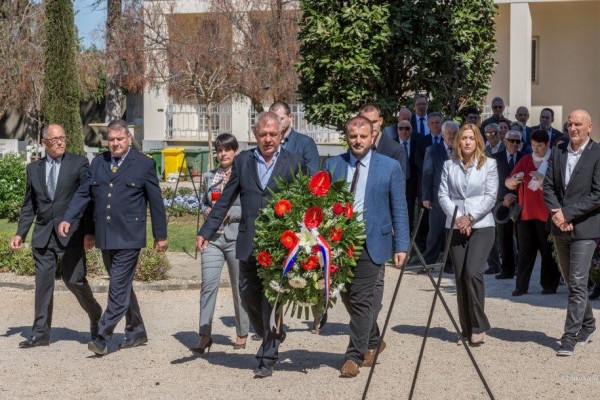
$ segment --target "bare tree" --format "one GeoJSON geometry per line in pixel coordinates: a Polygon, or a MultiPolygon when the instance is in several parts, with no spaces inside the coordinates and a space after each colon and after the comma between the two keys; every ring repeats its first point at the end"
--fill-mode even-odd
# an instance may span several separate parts
{"type": "Polygon", "coordinates": [[[222,13],[214,12],[191,14],[177,13],[174,4],[158,3],[148,3],[145,8],[146,72],[147,82],[155,87],[161,87],[166,84],[170,95],[178,101],[190,103],[197,107],[206,106],[206,117],[208,129],[209,167],[213,169],[213,126],[212,115],[216,106],[235,95],[239,92],[237,65],[234,61],[234,51],[232,26],[222,13]]]}
{"type": "Polygon", "coordinates": [[[235,60],[239,63],[240,81],[240,93],[248,97],[257,111],[262,111],[265,99],[290,102],[295,101],[298,84],[298,76],[295,65],[299,56],[299,44],[297,38],[297,27],[300,19],[299,2],[295,0],[211,0],[211,6],[213,10],[226,16],[230,21],[238,38],[235,45],[236,55],[235,60]]]}
{"type": "Polygon", "coordinates": [[[43,67],[44,61],[44,34],[43,30],[44,14],[43,6],[36,2],[24,0],[1,0],[0,5],[0,116],[10,109],[19,111],[36,127],[38,135],[42,120],[42,102],[44,91],[44,71],[43,67]]]}

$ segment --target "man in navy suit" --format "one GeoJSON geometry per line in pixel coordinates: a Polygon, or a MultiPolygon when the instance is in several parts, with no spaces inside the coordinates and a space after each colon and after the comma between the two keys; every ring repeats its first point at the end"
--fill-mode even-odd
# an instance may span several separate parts
{"type": "Polygon", "coordinates": [[[89,229],[89,217],[85,221],[75,220],[71,234],[64,238],[58,235],[58,227],[73,195],[87,176],[89,161],[84,157],[66,152],[66,136],[63,128],[57,124],[51,124],[43,128],[42,141],[46,149],[46,158],[30,163],[27,168],[27,182],[25,198],[22,206],[16,235],[12,238],[10,246],[14,250],[20,248],[35,220],[31,244],[35,267],[35,312],[32,336],[19,344],[19,348],[29,348],[49,345],[52,320],[54,284],[58,265],[66,287],[73,293],[84,310],[89,315],[92,340],[96,337],[102,309],[95,299],[86,278],[84,243],[84,226],[89,229]]]}
{"type": "MultiPolygon", "coordinates": [[[[521,142],[521,133],[515,130],[511,130],[507,132],[504,140],[505,150],[492,155],[491,157],[495,159],[497,164],[498,177],[499,185],[497,195],[497,203],[501,203],[506,207],[508,207],[517,200],[517,192],[509,190],[505,185],[505,181],[510,175],[514,167],[523,155],[518,149],[521,142]]],[[[515,251],[516,244],[515,237],[515,226],[513,220],[509,220],[505,223],[501,224],[497,223],[497,231],[498,241],[502,258],[501,272],[496,275],[496,279],[513,279],[515,274],[517,257],[515,251]]]]}
{"type": "Polygon", "coordinates": [[[409,246],[408,220],[404,190],[404,179],[399,163],[395,160],[372,151],[373,141],[372,124],[369,119],[359,116],[350,119],[346,125],[346,137],[349,148],[348,153],[328,159],[323,168],[333,173],[333,181],[347,181],[354,196],[354,211],[364,213],[360,216],[365,220],[366,242],[357,264],[353,271],[354,276],[346,291],[342,295],[342,299],[350,315],[350,342],[345,355],[345,362],[340,371],[342,377],[356,377],[359,371],[359,366],[371,366],[377,352],[382,352],[386,344],[380,340],[378,324],[374,317],[374,292],[380,270],[393,253],[395,265],[403,266],[409,246]]]}
{"type": "MultiPolygon", "coordinates": [[[[442,126],[442,130],[443,142],[428,147],[426,151],[423,170],[422,189],[422,195],[423,207],[429,210],[429,231],[427,237],[427,241],[426,250],[423,256],[427,264],[432,264],[436,263],[441,250],[444,243],[446,216],[439,203],[438,195],[443,168],[445,161],[449,159],[451,153],[454,140],[459,128],[458,124],[454,121],[445,121],[442,126]]],[[[445,268],[445,272],[452,273],[453,271],[449,264],[445,268]]]]}
{"type": "Polygon", "coordinates": [[[540,114],[540,124],[536,126],[531,127],[532,131],[540,129],[541,130],[546,130],[549,136],[549,146],[552,147],[558,142],[564,139],[568,139],[562,132],[552,127],[552,123],[554,122],[554,111],[550,108],[543,108],[540,114]]]}
{"type": "Polygon", "coordinates": [[[545,202],[552,215],[552,232],[558,256],[561,273],[568,288],[568,301],[566,321],[560,347],[557,356],[571,356],[577,343],[585,346],[596,329],[596,323],[587,294],[587,285],[592,257],[596,246],[595,239],[600,236],[600,146],[591,139],[592,126],[590,114],[584,110],[575,110],[569,114],[568,121],[569,141],[561,141],[552,151],[543,185],[545,202]]]}
{"type": "Polygon", "coordinates": [[[428,126],[428,97],[424,94],[417,94],[414,99],[414,113],[411,117],[411,123],[413,130],[413,134],[422,137],[426,135],[430,132],[428,126]]]}
{"type": "Polygon", "coordinates": [[[300,157],[281,147],[282,136],[280,117],[274,112],[264,112],[259,115],[254,131],[258,147],[240,153],[234,159],[230,178],[221,195],[198,233],[196,244],[200,251],[204,250],[221,225],[230,207],[239,195],[241,206],[241,215],[236,243],[236,256],[240,263],[239,282],[242,304],[248,315],[255,332],[262,336],[263,342],[256,355],[258,365],[254,372],[255,377],[262,378],[271,376],[278,357],[278,347],[285,337],[284,332],[274,333],[269,326],[272,307],[264,295],[262,282],[257,272],[258,266],[255,256],[253,241],[256,229],[255,225],[260,209],[265,207],[272,197],[271,192],[279,191],[274,178],[281,178],[289,182],[300,172],[306,172],[306,165],[300,157]]]}
{"type": "Polygon", "coordinates": [[[522,132],[523,136],[522,138],[523,144],[522,149],[526,151],[524,154],[528,154],[531,153],[531,141],[530,139],[532,131],[532,128],[528,127],[527,124],[530,115],[528,108],[524,106],[521,106],[516,109],[515,115],[516,121],[520,122],[524,127],[522,132]]]}
{"type": "Polygon", "coordinates": [[[387,126],[383,129],[382,134],[398,142],[398,126],[400,121],[407,121],[410,123],[412,116],[412,112],[406,107],[402,107],[396,114],[397,121],[393,124],[387,126]]]}
{"type": "Polygon", "coordinates": [[[296,132],[291,125],[293,118],[291,110],[288,104],[281,101],[273,103],[268,110],[277,114],[281,120],[283,136],[281,145],[284,149],[301,157],[308,168],[311,176],[315,174],[320,169],[320,160],[317,146],[314,140],[309,136],[296,132]]]}
{"type": "Polygon", "coordinates": [[[155,250],[165,251],[167,247],[167,232],[166,215],[154,161],[132,148],[132,136],[124,120],[115,120],[108,124],[107,131],[109,151],[101,154],[94,158],[85,181],[74,195],[59,227],[59,234],[66,236],[74,221],[78,218],[89,202],[93,200],[94,210],[95,238],[86,244],[86,248],[97,247],[102,251],[103,262],[110,278],[108,302],[106,309],[100,320],[98,337],[88,344],[88,349],[99,356],[107,354],[109,342],[117,325],[124,315],[126,317],[125,338],[119,348],[131,348],[147,343],[147,335],[136,296],[133,290],[133,281],[141,247],[146,248],[146,227],[147,203],[150,207],[155,250]]]}
{"type": "Polygon", "coordinates": [[[417,141],[417,136],[413,135],[412,128],[409,120],[402,120],[397,123],[398,128],[396,137],[396,141],[405,149],[407,159],[406,184],[406,197],[408,212],[410,233],[413,231],[415,208],[418,190],[418,174],[412,171],[417,171],[417,167],[415,161],[415,156],[417,141]]]}

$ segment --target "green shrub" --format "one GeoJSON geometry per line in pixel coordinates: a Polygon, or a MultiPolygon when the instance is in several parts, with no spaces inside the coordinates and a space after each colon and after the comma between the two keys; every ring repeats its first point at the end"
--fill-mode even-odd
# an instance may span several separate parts
{"type": "MultiPolygon", "coordinates": [[[[168,279],[168,271],[172,268],[164,252],[158,252],[152,248],[152,243],[149,243],[147,247],[141,250],[136,272],[135,276],[135,280],[149,282],[160,280],[168,279]]],[[[86,260],[87,272],[89,276],[107,276],[102,258],[101,251],[97,249],[93,249],[86,252],[86,260]]]]}
{"type": "Polygon", "coordinates": [[[25,194],[26,184],[26,162],[24,156],[14,153],[9,153],[0,158],[0,218],[5,218],[12,222],[18,220],[23,199],[25,194]]]}
{"type": "Polygon", "coordinates": [[[12,236],[5,234],[0,234],[0,272],[12,272],[21,275],[35,275],[35,267],[30,247],[24,247],[15,251],[11,251],[9,243],[12,236]]]}

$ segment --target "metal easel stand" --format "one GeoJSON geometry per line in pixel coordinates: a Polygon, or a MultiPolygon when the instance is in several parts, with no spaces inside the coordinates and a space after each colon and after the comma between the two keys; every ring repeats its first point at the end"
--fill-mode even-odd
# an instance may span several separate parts
{"type": "MultiPolygon", "coordinates": [[[[431,306],[414,375],[409,396],[409,400],[413,398],[425,348],[431,325],[433,315],[438,296],[447,313],[476,371],[488,394],[491,400],[495,399],[488,384],[483,375],[469,347],[460,332],[460,329],[440,290],[440,285],[444,267],[448,256],[451,241],[453,233],[453,229],[449,230],[446,236],[446,240],[442,262],[433,264],[427,264],[424,259],[420,250],[415,243],[416,233],[418,232],[424,211],[422,208],[419,213],[417,223],[410,241],[410,251],[406,258],[396,285],[392,299],[381,335],[381,341],[383,341],[389,322],[403,276],[406,270],[422,270],[426,272],[435,290],[435,294],[431,306]],[[419,264],[407,265],[412,249],[418,259],[419,264]],[[436,267],[440,267],[437,282],[433,279],[432,270],[436,267]]],[[[375,352],[374,360],[370,370],[363,394],[362,399],[366,399],[378,357],[378,352],[375,352]]],[[[458,208],[455,208],[450,226],[454,226],[458,208]]]]}

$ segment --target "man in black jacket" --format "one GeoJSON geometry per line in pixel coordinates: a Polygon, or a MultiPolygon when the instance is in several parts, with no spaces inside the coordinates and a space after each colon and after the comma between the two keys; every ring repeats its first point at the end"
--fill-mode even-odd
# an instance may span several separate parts
{"type": "Polygon", "coordinates": [[[50,124],[43,129],[42,139],[47,155],[42,159],[29,164],[27,168],[27,182],[25,198],[22,207],[16,235],[12,239],[10,245],[12,249],[19,249],[35,219],[32,241],[32,250],[35,263],[35,312],[32,336],[18,345],[22,348],[28,348],[49,345],[52,319],[54,282],[59,263],[62,278],[67,288],[73,293],[84,310],[89,315],[92,340],[97,336],[98,324],[102,311],[101,307],[95,299],[86,278],[84,243],[84,225],[78,217],[74,222],[73,228],[67,237],[62,237],[57,234],[57,228],[74,194],[86,177],[89,165],[88,160],[84,157],[66,152],[66,136],[63,128],[57,124],[50,124]]]}

